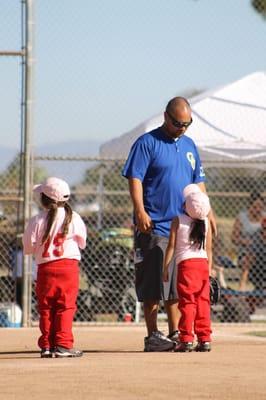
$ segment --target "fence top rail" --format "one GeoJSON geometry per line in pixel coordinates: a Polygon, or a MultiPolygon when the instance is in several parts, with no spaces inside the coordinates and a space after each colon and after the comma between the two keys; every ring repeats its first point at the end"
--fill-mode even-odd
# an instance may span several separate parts
{"type": "Polygon", "coordinates": [[[85,161],[114,162],[124,162],[125,160],[124,158],[118,159],[120,158],[105,158],[97,156],[93,157],[83,156],[55,156],[45,155],[39,156],[41,155],[36,155],[35,157],[34,155],[34,160],[51,161],[85,161]]]}
{"type": "Polygon", "coordinates": [[[9,57],[15,57],[20,56],[22,57],[26,55],[25,50],[18,51],[8,50],[0,50],[0,56],[9,57]]]}
{"type": "MultiPolygon", "coordinates": [[[[117,162],[125,162],[125,158],[109,157],[107,158],[99,156],[86,156],[54,155],[35,155],[33,160],[52,161],[82,161],[117,162]]],[[[230,160],[208,161],[203,159],[204,167],[213,166],[219,167],[224,166],[228,166],[237,168],[239,167],[252,165],[253,166],[266,166],[266,160],[244,160],[246,159],[235,161],[237,160],[230,160]]]]}

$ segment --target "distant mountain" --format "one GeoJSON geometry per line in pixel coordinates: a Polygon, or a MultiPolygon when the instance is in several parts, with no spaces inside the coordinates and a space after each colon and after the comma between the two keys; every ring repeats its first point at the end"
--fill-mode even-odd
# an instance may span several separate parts
{"type": "MultiPolygon", "coordinates": [[[[72,141],[50,144],[43,145],[35,148],[34,152],[36,156],[66,156],[95,157],[99,155],[99,149],[102,142],[94,140],[82,141],[72,141]]],[[[45,168],[50,176],[57,176],[66,180],[70,184],[78,183],[82,178],[85,171],[94,164],[90,162],[72,161],[39,161],[38,159],[37,164],[45,168]]]]}
{"type": "Polygon", "coordinates": [[[35,147],[35,155],[44,155],[79,156],[98,156],[99,150],[100,144],[101,146],[102,141],[92,140],[73,140],[75,141],[60,142],[56,143],[51,143],[35,147]]]}
{"type": "MultiPolygon", "coordinates": [[[[75,141],[61,142],[42,145],[34,148],[34,156],[83,156],[94,157],[99,155],[99,148],[103,141],[91,140],[77,140],[75,141]]],[[[91,167],[92,163],[75,161],[72,162],[68,161],[37,161],[37,165],[45,168],[50,176],[55,175],[67,180],[71,184],[78,182],[82,177],[85,170],[91,167]]],[[[4,171],[13,160],[18,153],[19,149],[4,147],[6,146],[0,146],[0,173],[4,171]]]]}

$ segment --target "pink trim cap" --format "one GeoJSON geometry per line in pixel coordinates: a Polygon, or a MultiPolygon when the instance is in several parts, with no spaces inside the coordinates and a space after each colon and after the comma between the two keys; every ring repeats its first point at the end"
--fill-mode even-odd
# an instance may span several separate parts
{"type": "Polygon", "coordinates": [[[57,202],[63,202],[68,200],[70,196],[70,189],[68,184],[64,180],[54,177],[49,177],[43,184],[35,185],[33,189],[34,194],[39,194],[43,193],[48,197],[53,200],[57,202]]]}
{"type": "Polygon", "coordinates": [[[191,218],[196,219],[203,220],[206,218],[210,211],[210,202],[208,196],[200,190],[199,186],[195,184],[191,184],[187,186],[186,186],[183,192],[184,197],[185,199],[186,211],[191,218]]]}

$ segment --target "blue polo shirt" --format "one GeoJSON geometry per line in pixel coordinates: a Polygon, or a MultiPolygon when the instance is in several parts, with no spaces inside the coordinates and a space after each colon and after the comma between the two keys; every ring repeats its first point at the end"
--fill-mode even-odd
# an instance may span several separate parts
{"type": "Polygon", "coordinates": [[[146,211],[152,219],[154,226],[153,232],[158,235],[169,237],[170,229],[172,219],[183,212],[183,202],[184,204],[183,191],[184,187],[192,183],[205,182],[205,175],[195,143],[189,137],[182,135],[178,140],[174,140],[167,136],[160,127],[139,137],[132,147],[127,160],[122,171],[122,175],[127,178],[137,178],[142,182],[144,206],[146,211]]]}

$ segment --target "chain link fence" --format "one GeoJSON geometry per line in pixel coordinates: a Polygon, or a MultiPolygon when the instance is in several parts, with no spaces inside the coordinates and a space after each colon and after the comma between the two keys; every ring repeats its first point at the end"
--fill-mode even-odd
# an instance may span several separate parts
{"type": "MultiPolygon", "coordinates": [[[[259,40],[250,34],[247,43],[243,44],[239,18],[240,1],[228,1],[217,8],[211,2],[208,11],[208,29],[192,52],[186,40],[188,31],[195,31],[193,42],[199,37],[201,20],[200,7],[205,4],[199,1],[182,1],[182,6],[171,0],[167,4],[159,0],[143,2],[115,1],[101,0],[95,5],[84,0],[76,2],[33,1],[37,18],[34,22],[35,36],[34,118],[35,122],[33,144],[35,159],[32,174],[34,183],[41,182],[47,175],[55,175],[67,180],[72,187],[72,207],[83,216],[88,228],[88,245],[82,255],[80,278],[80,289],[76,319],[78,323],[109,321],[115,322],[138,318],[139,309],[135,304],[132,225],[132,208],[126,181],[120,175],[124,156],[118,148],[116,160],[98,157],[99,147],[110,138],[116,137],[164,107],[167,100],[178,93],[187,96],[199,93],[210,82],[220,82],[213,54],[216,46],[220,48],[220,64],[229,71],[234,67],[233,58],[228,64],[224,46],[225,42],[233,55],[236,48],[242,46],[249,48],[241,62],[249,72],[261,69],[260,61],[256,59],[255,49],[264,45],[263,34],[259,40]],[[202,56],[202,51],[212,34],[219,31],[215,16],[223,11],[222,7],[227,8],[228,20],[221,16],[224,25],[212,48],[209,42],[208,56],[202,56]],[[161,20],[166,21],[168,28],[154,37],[149,33],[154,25],[161,26],[161,20]],[[226,24],[235,27],[236,41],[232,40],[230,30],[225,29],[226,24]],[[200,74],[199,82],[195,79],[195,65],[200,74]],[[175,78],[170,66],[175,65],[177,73],[175,78]],[[169,54],[165,43],[172,43],[169,54]],[[129,91],[127,83],[132,81],[134,85],[129,91]],[[130,35],[132,24],[136,33],[130,35]],[[179,43],[176,51],[174,45],[180,37],[179,43]],[[153,79],[160,82],[160,87],[156,86],[153,79]],[[107,105],[115,104],[115,111],[107,105]],[[120,24],[113,23],[118,16],[120,24]],[[134,64],[134,74],[129,68],[134,64]],[[154,98],[160,99],[156,106],[154,98]],[[178,23],[182,18],[183,28],[178,23]],[[81,139],[73,142],[76,136],[81,139]]],[[[265,240],[259,224],[254,224],[258,231],[251,236],[248,249],[254,253],[254,258],[248,258],[248,267],[243,266],[239,246],[240,223],[235,223],[239,214],[244,226],[246,222],[244,210],[248,208],[251,194],[257,192],[265,199],[265,162],[235,164],[228,162],[213,162],[204,162],[208,181],[207,186],[218,221],[219,237],[214,241],[215,269],[223,287],[221,304],[212,310],[214,320],[229,322],[266,318],[265,303],[265,247],[260,244],[265,240]],[[248,272],[244,283],[243,268],[248,272]]],[[[0,121],[1,143],[0,154],[0,327],[6,324],[1,319],[1,309],[14,301],[22,307],[22,252],[21,243],[23,212],[22,182],[23,178],[23,120],[21,104],[23,98],[22,75],[22,58],[25,30],[23,26],[23,7],[28,1],[2,1],[0,7],[0,77],[2,117],[0,121]]],[[[251,16],[250,23],[256,22],[263,33],[261,22],[265,19],[266,0],[247,0],[240,4],[251,16]]],[[[38,320],[34,287],[36,266],[32,263],[32,323],[38,320]]],[[[237,71],[227,76],[240,77],[237,71]]],[[[38,211],[32,204],[32,214],[38,211]]],[[[242,115],[237,122],[242,123],[242,115]]]]}
{"type": "MultiPolygon", "coordinates": [[[[128,191],[127,180],[121,176],[123,160],[88,159],[75,157],[39,157],[35,164],[43,170],[59,169],[65,173],[60,175],[65,180],[71,172],[83,170],[78,183],[72,185],[71,205],[83,218],[88,228],[88,244],[82,255],[80,275],[80,288],[76,321],[80,322],[95,321],[101,322],[105,321],[112,322],[132,320],[142,318],[142,310],[138,311],[134,286],[132,207],[128,191]]],[[[222,296],[221,303],[212,309],[212,320],[226,322],[247,322],[253,320],[266,318],[266,296],[265,287],[266,281],[265,258],[265,237],[262,233],[262,228],[256,217],[256,213],[265,212],[265,189],[266,167],[265,163],[243,163],[239,164],[227,162],[216,163],[205,162],[205,167],[207,178],[207,186],[213,208],[217,218],[219,234],[213,245],[214,257],[214,270],[220,281],[222,288],[222,296]],[[258,270],[253,260],[244,287],[240,288],[244,260],[239,259],[239,243],[244,234],[240,229],[236,232],[236,220],[242,215],[250,212],[251,197],[254,208],[254,200],[257,208],[251,217],[252,235],[246,249],[258,247],[259,253],[253,255],[261,260],[258,270]],[[255,276],[251,268],[256,268],[255,276]]],[[[33,320],[37,318],[35,306],[33,302],[33,320]]],[[[165,318],[162,306],[160,315],[165,318]]]]}

